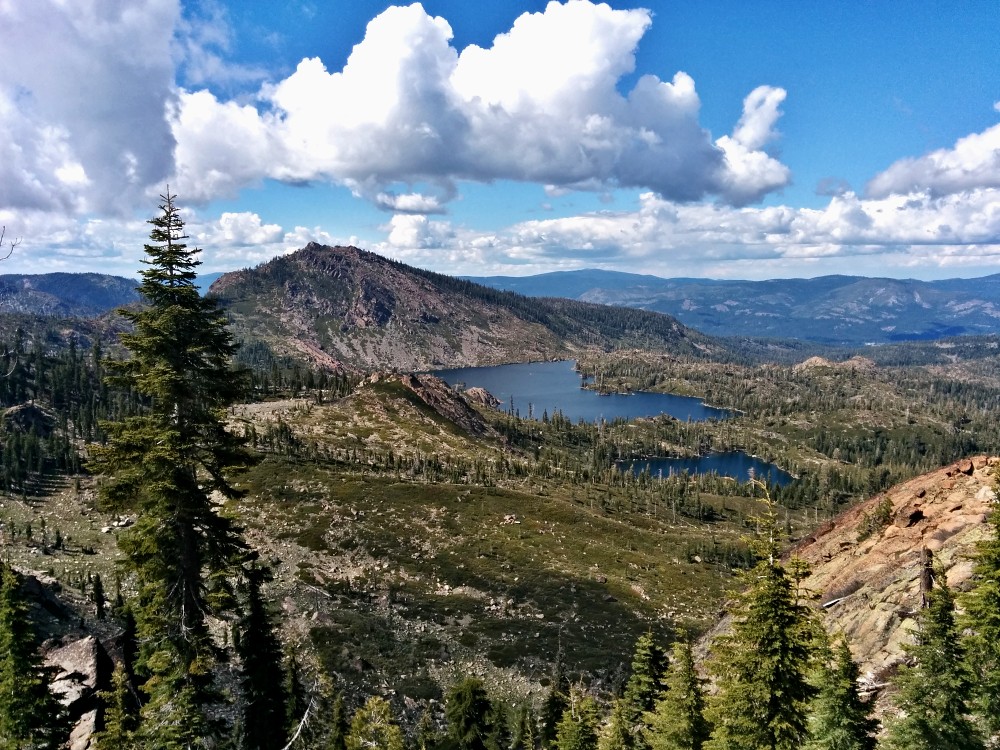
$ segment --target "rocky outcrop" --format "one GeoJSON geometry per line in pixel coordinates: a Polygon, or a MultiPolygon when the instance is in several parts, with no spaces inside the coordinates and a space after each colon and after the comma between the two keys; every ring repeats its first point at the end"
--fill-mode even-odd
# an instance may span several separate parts
{"type": "Polygon", "coordinates": [[[474,386],[465,390],[464,394],[470,402],[490,408],[494,408],[500,405],[502,402],[486,389],[478,386],[474,386]]]}
{"type": "MultiPolygon", "coordinates": [[[[92,750],[95,746],[92,739],[99,722],[99,692],[108,689],[113,663],[104,643],[113,643],[117,628],[109,622],[90,620],[90,605],[77,592],[63,588],[55,578],[40,572],[19,570],[22,576],[22,592],[30,608],[31,620],[43,642],[41,650],[43,663],[50,675],[50,688],[66,710],[72,729],[67,748],[71,750],[92,750]]],[[[116,649],[117,659],[121,658],[120,649],[116,649]]]]}
{"type": "Polygon", "coordinates": [[[856,356],[844,361],[837,362],[818,356],[813,356],[794,366],[793,371],[798,372],[805,372],[812,370],[828,368],[833,369],[851,371],[866,374],[874,372],[877,367],[873,361],[864,357],[856,356]]]}
{"type": "Polygon", "coordinates": [[[51,688],[67,711],[73,724],[68,747],[72,750],[90,750],[94,745],[92,739],[97,730],[98,714],[98,691],[106,686],[110,675],[111,661],[98,639],[91,635],[50,650],[44,655],[44,662],[55,674],[51,688]]]}
{"type": "Polygon", "coordinates": [[[52,415],[34,403],[24,403],[9,408],[3,413],[2,422],[3,427],[8,430],[13,429],[23,433],[29,433],[33,428],[40,438],[47,438],[51,433],[56,421],[52,415]]]}
{"type": "Polygon", "coordinates": [[[472,435],[479,436],[491,435],[496,436],[495,432],[465,399],[438,377],[426,374],[407,374],[397,376],[404,387],[411,391],[424,403],[438,414],[472,435]]]}
{"type": "Polygon", "coordinates": [[[872,682],[879,684],[904,656],[903,644],[912,642],[915,617],[921,606],[922,582],[925,589],[929,559],[946,572],[948,585],[961,590],[971,577],[976,542],[986,537],[988,528],[984,522],[997,503],[994,491],[1000,459],[980,456],[907,481],[845,512],[792,552],[811,564],[812,572],[805,585],[819,596],[829,631],[845,633],[854,653],[872,682]]]}

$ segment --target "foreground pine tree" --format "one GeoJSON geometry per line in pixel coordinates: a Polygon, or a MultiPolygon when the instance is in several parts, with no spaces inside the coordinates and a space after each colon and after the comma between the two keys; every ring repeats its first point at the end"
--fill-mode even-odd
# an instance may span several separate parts
{"type": "Polygon", "coordinates": [[[216,652],[207,626],[208,617],[233,609],[233,569],[247,554],[238,530],[212,499],[214,492],[227,499],[238,495],[227,479],[228,472],[251,462],[241,439],[225,430],[224,409],[244,394],[247,380],[230,368],[235,346],[222,311],[194,287],[197,251],[184,245],[183,223],[172,195],[167,194],[154,218],[139,290],[148,305],[141,310],[121,312],[135,327],[121,338],[131,357],[108,365],[112,382],[135,390],[148,404],[141,414],[107,425],[108,445],[96,451],[92,468],[105,476],[100,495],[105,508],[136,514],[137,523],[119,537],[119,547],[139,589],[135,610],[140,648],[137,672],[145,678],[144,690],[148,696],[138,733],[141,745],[149,750],[210,746],[221,730],[212,723],[212,673],[216,652]]]}
{"type": "Polygon", "coordinates": [[[61,746],[65,727],[62,721],[61,709],[49,689],[47,677],[42,668],[39,652],[39,642],[29,617],[29,607],[22,595],[20,577],[8,566],[0,563],[0,750],[20,750],[24,748],[53,749],[61,746]]]}
{"type": "Polygon", "coordinates": [[[973,679],[972,708],[986,735],[995,741],[1000,737],[1000,512],[996,511],[989,518],[990,536],[977,546],[972,589],[962,598],[964,614],[959,625],[970,634],[964,642],[967,653],[967,660],[973,679]]]}
{"type": "Polygon", "coordinates": [[[129,686],[129,677],[123,664],[120,662],[115,665],[111,680],[111,689],[100,694],[104,704],[104,728],[96,737],[98,750],[135,750],[134,733],[137,706],[135,706],[129,686]]]}
{"type": "Polygon", "coordinates": [[[325,750],[346,750],[346,736],[348,732],[349,725],[343,693],[338,691],[334,697],[330,712],[329,725],[325,746],[325,750]]]}
{"type": "Polygon", "coordinates": [[[245,598],[242,615],[238,624],[238,653],[242,661],[241,698],[241,725],[246,737],[242,747],[246,750],[277,750],[286,744],[287,738],[285,727],[286,702],[284,691],[285,677],[282,665],[282,648],[274,629],[262,592],[263,583],[271,579],[270,571],[256,564],[250,564],[245,573],[245,598]]]}
{"type": "Polygon", "coordinates": [[[598,741],[598,750],[630,750],[635,747],[638,737],[635,712],[624,697],[618,697],[612,703],[609,720],[601,730],[598,741]]]}
{"type": "Polygon", "coordinates": [[[590,697],[573,688],[570,693],[567,706],[557,727],[555,744],[558,750],[596,750],[598,743],[598,715],[596,702],[590,697]]]}
{"type": "Polygon", "coordinates": [[[888,750],[982,750],[985,746],[970,718],[970,699],[973,683],[967,667],[955,620],[954,597],[945,583],[943,574],[936,577],[940,582],[928,594],[927,605],[920,613],[915,644],[907,650],[914,663],[902,667],[895,678],[897,718],[889,724],[884,746],[888,750]]]}
{"type": "Polygon", "coordinates": [[[346,738],[346,750],[403,750],[404,744],[402,732],[393,719],[391,706],[384,698],[372,697],[353,716],[349,733],[346,738]]]}
{"type": "Polygon", "coordinates": [[[646,715],[646,742],[650,750],[700,750],[710,736],[710,727],[704,715],[704,687],[695,667],[693,654],[689,641],[679,641],[674,645],[672,661],[666,675],[666,689],[652,712],[646,715]]]}
{"type": "Polygon", "coordinates": [[[490,720],[494,710],[483,683],[477,678],[466,678],[454,686],[446,697],[445,714],[448,727],[448,735],[460,750],[485,750],[488,738],[491,732],[490,720]]]}
{"type": "Polygon", "coordinates": [[[812,665],[817,627],[814,616],[800,595],[799,585],[806,571],[794,562],[787,566],[780,561],[776,515],[768,498],[767,511],[760,520],[761,534],[751,545],[760,562],[742,578],[747,588],[738,596],[731,633],[716,639],[710,664],[719,690],[710,700],[706,714],[713,727],[711,739],[705,746],[708,750],[800,750],[806,741],[809,703],[815,691],[808,678],[812,665]]]}
{"type": "Polygon", "coordinates": [[[626,685],[624,697],[640,713],[652,710],[664,687],[663,679],[668,663],[666,653],[654,640],[652,634],[647,632],[637,639],[632,664],[632,673],[626,685]]]}
{"type": "Polygon", "coordinates": [[[489,731],[485,742],[486,750],[512,750],[513,738],[510,713],[507,705],[499,700],[493,700],[491,704],[491,710],[487,720],[489,731]]]}
{"type": "Polygon", "coordinates": [[[514,714],[512,737],[510,746],[511,750],[534,750],[536,746],[536,720],[530,705],[525,703],[518,706],[514,714]]]}
{"type": "Polygon", "coordinates": [[[569,683],[562,664],[561,646],[557,653],[551,677],[550,687],[542,704],[539,719],[539,740],[541,748],[545,750],[555,746],[558,727],[565,711],[569,705],[569,683]]]}
{"type": "Polygon", "coordinates": [[[859,669],[852,657],[846,641],[841,640],[821,669],[818,681],[819,692],[813,704],[810,725],[811,739],[806,746],[807,750],[874,750],[876,746],[876,734],[879,724],[871,715],[871,707],[861,698],[858,687],[859,669]]]}
{"type": "Polygon", "coordinates": [[[642,750],[647,748],[644,715],[652,710],[663,689],[663,677],[667,663],[665,652],[655,642],[651,633],[645,633],[637,639],[632,664],[632,672],[622,696],[614,702],[609,723],[603,730],[599,743],[601,750],[642,750]]]}

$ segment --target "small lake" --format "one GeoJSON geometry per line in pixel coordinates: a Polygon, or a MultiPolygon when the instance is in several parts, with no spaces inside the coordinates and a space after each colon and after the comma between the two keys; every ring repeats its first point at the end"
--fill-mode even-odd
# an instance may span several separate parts
{"type": "Polygon", "coordinates": [[[721,476],[728,476],[742,482],[749,480],[752,469],[756,478],[774,485],[785,486],[795,478],[775,465],[739,451],[732,451],[687,458],[654,458],[618,463],[621,468],[637,474],[648,468],[650,474],[655,477],[661,474],[665,477],[686,471],[690,474],[705,473],[715,473],[721,476]]]}
{"type": "MultiPolygon", "coordinates": [[[[441,370],[432,372],[451,386],[483,387],[501,401],[500,409],[507,410],[511,407],[523,417],[529,416],[529,403],[532,417],[539,419],[546,410],[550,416],[557,410],[572,421],[594,422],[603,419],[609,421],[617,418],[630,419],[666,414],[683,421],[721,420],[731,416],[730,411],[706,405],[698,398],[648,392],[602,395],[594,391],[581,388],[583,381],[572,360],[441,370]]],[[[655,458],[620,464],[623,470],[631,469],[638,474],[648,465],[651,475],[677,473],[715,473],[746,482],[751,468],[757,477],[782,486],[794,478],[778,467],[742,452],[735,451],[690,458],[655,458]]]]}
{"type": "Polygon", "coordinates": [[[540,419],[545,411],[551,416],[557,409],[570,420],[592,422],[619,418],[630,419],[666,414],[683,421],[721,420],[730,417],[730,411],[706,405],[698,398],[648,392],[602,395],[594,391],[581,388],[583,381],[572,360],[441,370],[432,372],[450,385],[462,384],[466,387],[483,387],[503,403],[499,408],[506,410],[512,408],[523,417],[529,417],[529,403],[532,417],[540,419]]]}

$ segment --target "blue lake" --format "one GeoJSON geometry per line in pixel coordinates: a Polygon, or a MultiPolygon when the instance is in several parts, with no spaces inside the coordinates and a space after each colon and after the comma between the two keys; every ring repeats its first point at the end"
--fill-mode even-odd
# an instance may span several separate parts
{"type": "MultiPolygon", "coordinates": [[[[730,411],[706,405],[697,398],[646,392],[604,395],[581,388],[583,382],[572,361],[560,361],[442,370],[433,373],[450,385],[478,386],[486,389],[502,402],[500,409],[508,411],[511,407],[523,417],[529,417],[529,403],[532,417],[539,419],[546,410],[550,416],[557,410],[574,422],[581,419],[587,422],[619,418],[630,419],[667,414],[683,421],[721,420],[731,416],[730,411]]],[[[638,474],[647,464],[655,477],[661,470],[664,476],[686,470],[690,473],[714,473],[747,481],[751,467],[756,476],[779,485],[787,484],[794,478],[776,466],[742,452],[736,451],[691,458],[653,458],[634,462],[630,467],[638,474]]],[[[623,470],[629,470],[630,463],[621,464],[623,470]]]]}
{"type": "Polygon", "coordinates": [[[667,414],[683,421],[700,421],[729,418],[728,410],[707,406],[697,398],[648,392],[602,395],[594,391],[581,388],[583,381],[572,360],[495,366],[441,370],[432,373],[452,386],[459,385],[483,387],[502,402],[501,409],[507,410],[511,407],[523,417],[529,417],[529,403],[533,418],[540,419],[545,410],[550,416],[557,410],[574,422],[582,419],[588,422],[620,418],[629,419],[667,414]]]}
{"type": "Polygon", "coordinates": [[[793,480],[793,476],[773,464],[739,451],[714,453],[703,456],[687,458],[654,458],[637,460],[632,462],[622,462],[618,465],[625,470],[631,469],[637,475],[647,468],[653,477],[660,475],[664,477],[686,471],[690,474],[703,473],[713,473],[734,478],[742,482],[747,481],[750,477],[750,471],[753,470],[755,478],[783,487],[793,480]]]}

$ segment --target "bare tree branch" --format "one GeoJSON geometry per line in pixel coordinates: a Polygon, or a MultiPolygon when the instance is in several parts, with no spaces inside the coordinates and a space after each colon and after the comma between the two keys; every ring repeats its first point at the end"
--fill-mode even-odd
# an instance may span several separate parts
{"type": "MultiPolygon", "coordinates": [[[[1,261],[8,259],[12,254],[16,248],[21,242],[20,238],[8,241],[9,249],[7,253],[0,258],[1,261]]],[[[18,359],[16,355],[12,359],[12,363],[8,372],[0,377],[9,377],[13,372],[17,365],[18,359]]],[[[0,228],[0,253],[2,253],[6,229],[5,225],[0,228]]],[[[1,354],[9,354],[9,352],[4,352],[1,354]]]]}
{"type": "MultiPolygon", "coordinates": [[[[12,254],[16,248],[21,243],[21,239],[19,238],[15,240],[8,241],[9,247],[7,254],[0,258],[0,261],[8,259],[12,254]]],[[[6,228],[5,226],[0,227],[0,252],[2,252],[6,228]]]]}
{"type": "Polygon", "coordinates": [[[314,705],[318,687],[318,683],[314,687],[311,695],[310,700],[294,734],[286,745],[281,750],[290,750],[297,740],[308,723],[310,717],[310,713],[314,705]]]}

